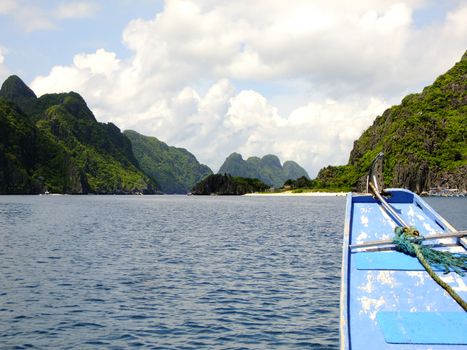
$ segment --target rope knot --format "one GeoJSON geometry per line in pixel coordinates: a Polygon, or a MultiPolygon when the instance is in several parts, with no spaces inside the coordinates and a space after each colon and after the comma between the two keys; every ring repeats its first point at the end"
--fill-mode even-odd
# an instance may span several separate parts
{"type": "Polygon", "coordinates": [[[416,228],[412,227],[397,227],[395,228],[396,240],[399,242],[406,241],[412,243],[419,244],[423,241],[424,237],[420,235],[419,231],[416,228]]]}

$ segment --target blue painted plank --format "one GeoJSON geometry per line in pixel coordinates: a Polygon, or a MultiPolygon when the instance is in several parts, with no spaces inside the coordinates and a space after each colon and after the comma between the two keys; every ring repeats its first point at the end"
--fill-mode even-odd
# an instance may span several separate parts
{"type": "MultiPolygon", "coordinates": [[[[388,270],[411,271],[424,271],[425,269],[418,260],[418,259],[397,251],[392,251],[388,252],[358,252],[353,254],[355,265],[358,270],[388,270]]],[[[444,271],[443,267],[433,267],[435,270],[444,271]]]]}
{"type": "Polygon", "coordinates": [[[412,344],[467,345],[467,313],[461,312],[378,312],[377,316],[377,320],[382,331],[386,342],[393,344],[412,344]]]}

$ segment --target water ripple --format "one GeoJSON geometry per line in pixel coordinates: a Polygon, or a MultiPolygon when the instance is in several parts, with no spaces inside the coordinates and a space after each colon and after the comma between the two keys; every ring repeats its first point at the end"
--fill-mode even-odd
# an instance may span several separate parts
{"type": "Polygon", "coordinates": [[[141,196],[10,196],[0,198],[0,286],[0,334],[2,347],[24,349],[112,348],[189,349],[338,349],[338,310],[341,236],[344,198],[279,198],[275,199],[227,197],[141,196]]]}

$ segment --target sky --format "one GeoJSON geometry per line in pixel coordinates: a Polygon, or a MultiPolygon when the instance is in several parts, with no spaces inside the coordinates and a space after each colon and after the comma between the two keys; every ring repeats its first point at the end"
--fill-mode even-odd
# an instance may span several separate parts
{"type": "Polygon", "coordinates": [[[467,48],[467,2],[459,0],[413,0],[400,2],[385,0],[255,0],[100,0],[0,0],[0,82],[12,74],[20,76],[37,94],[76,91],[84,97],[99,122],[114,122],[121,130],[132,129],[145,135],[154,136],[171,145],[187,149],[216,172],[229,153],[240,152],[244,157],[277,154],[282,161],[294,160],[304,167],[313,178],[323,166],[346,164],[353,143],[385,109],[400,102],[405,95],[420,91],[457,62],[467,48]]]}

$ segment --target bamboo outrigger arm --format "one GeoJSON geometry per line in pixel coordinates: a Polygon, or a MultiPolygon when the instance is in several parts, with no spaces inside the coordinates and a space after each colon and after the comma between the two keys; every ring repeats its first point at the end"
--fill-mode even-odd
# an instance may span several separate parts
{"type": "MultiPolygon", "coordinates": [[[[445,233],[447,234],[442,233],[421,237],[420,238],[422,241],[429,240],[443,239],[452,238],[459,238],[466,237],[467,235],[467,230],[465,231],[461,231],[450,233],[445,233]]],[[[389,245],[393,244],[393,239],[388,239],[386,240],[379,240],[371,241],[363,243],[360,243],[349,245],[349,248],[353,249],[371,247],[385,245],[389,245]]]]}

